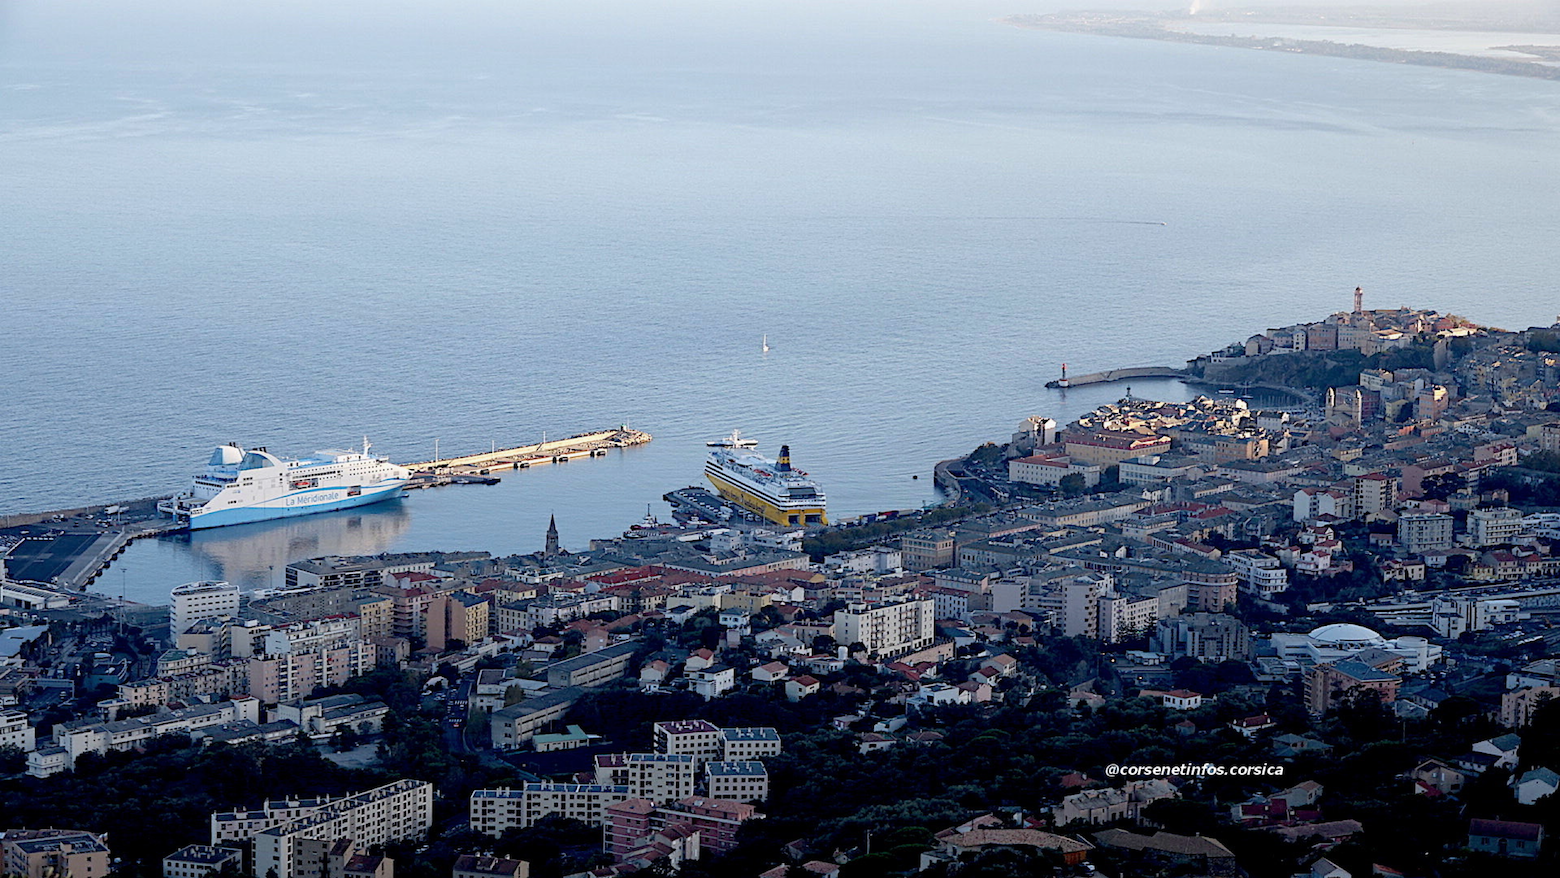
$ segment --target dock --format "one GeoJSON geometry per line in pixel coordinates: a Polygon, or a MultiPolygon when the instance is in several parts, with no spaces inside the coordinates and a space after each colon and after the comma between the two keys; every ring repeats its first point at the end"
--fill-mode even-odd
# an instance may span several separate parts
{"type": "Polygon", "coordinates": [[[1171,367],[1153,366],[1151,367],[1138,367],[1109,370],[1070,377],[1066,376],[1065,366],[1062,379],[1047,382],[1045,386],[1049,388],[1064,388],[1142,378],[1170,378],[1181,379],[1187,377],[1187,370],[1171,367]]]}
{"type": "Polygon", "coordinates": [[[575,435],[567,438],[405,465],[417,474],[455,474],[488,476],[493,470],[510,469],[525,469],[535,466],[561,463],[580,458],[605,456],[610,449],[632,447],[648,443],[653,438],[648,433],[622,426],[614,429],[575,435]]]}

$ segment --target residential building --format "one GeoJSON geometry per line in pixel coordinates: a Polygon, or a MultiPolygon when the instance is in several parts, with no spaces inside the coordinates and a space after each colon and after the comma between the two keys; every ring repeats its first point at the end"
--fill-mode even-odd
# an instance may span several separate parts
{"type": "Polygon", "coordinates": [[[696,778],[695,757],[684,754],[647,753],[615,753],[611,754],[599,754],[594,758],[595,780],[598,785],[626,787],[630,798],[641,798],[659,802],[671,801],[693,795],[696,778]]]}
{"type": "Polygon", "coordinates": [[[720,750],[719,758],[726,761],[752,760],[779,754],[782,748],[781,738],[776,729],[765,727],[751,727],[747,728],[725,728],[719,732],[720,750]]]}
{"type": "Polygon", "coordinates": [[[1228,615],[1199,612],[1158,620],[1153,638],[1154,649],[1174,658],[1190,657],[1209,664],[1229,660],[1245,661],[1251,657],[1252,649],[1250,629],[1238,620],[1228,615]]]}
{"type": "Polygon", "coordinates": [[[1102,430],[1098,431],[1067,431],[1062,438],[1068,456],[1081,463],[1109,466],[1134,458],[1164,453],[1170,450],[1173,441],[1167,436],[1148,434],[1102,430]]]}
{"type": "Polygon", "coordinates": [[[1400,677],[1377,669],[1361,661],[1344,660],[1316,665],[1306,672],[1306,707],[1311,714],[1319,716],[1336,707],[1344,698],[1361,691],[1374,691],[1379,695],[1381,703],[1389,705],[1395,701],[1402,681],[1400,677]]]}
{"type": "Polygon", "coordinates": [[[527,861],[487,856],[468,855],[458,856],[453,866],[451,878],[529,878],[529,865],[527,861]]]}
{"type": "Polygon", "coordinates": [[[1234,570],[1243,590],[1255,597],[1266,600],[1286,591],[1289,585],[1287,571],[1277,558],[1257,550],[1247,549],[1226,553],[1221,559],[1234,570]]]}
{"type": "Polygon", "coordinates": [[[496,838],[513,828],[528,828],[545,817],[557,816],[578,820],[592,826],[604,825],[607,807],[630,798],[627,787],[618,785],[555,783],[525,783],[519,788],[481,789],[473,791],[470,798],[470,823],[472,830],[496,838]]]}
{"type": "Polygon", "coordinates": [[[735,670],[729,665],[716,665],[710,667],[690,672],[686,675],[689,681],[693,692],[708,700],[718,697],[735,688],[735,670]]]}
{"type": "Polygon", "coordinates": [[[713,798],[744,802],[764,801],[768,798],[769,782],[767,771],[763,763],[756,760],[708,762],[705,766],[705,787],[707,795],[713,798]]]}
{"type": "Polygon", "coordinates": [[[364,847],[422,836],[432,827],[433,784],[422,781],[405,779],[367,791],[331,801],[303,816],[261,830],[253,835],[254,869],[262,875],[274,869],[278,878],[309,878],[307,871],[318,869],[317,860],[302,855],[307,842],[329,842],[346,838],[364,847]]]}
{"type": "Polygon", "coordinates": [[[106,878],[110,867],[110,852],[102,836],[78,830],[46,829],[33,830],[12,829],[5,831],[0,847],[3,851],[4,873],[8,878],[106,878]]]}
{"type": "Polygon", "coordinates": [[[1397,540],[1405,552],[1418,555],[1449,549],[1453,544],[1453,530],[1455,521],[1452,516],[1441,513],[1406,513],[1399,517],[1397,525],[1397,540]]]}
{"type": "Polygon", "coordinates": [[[1524,515],[1519,511],[1508,507],[1474,509],[1468,513],[1467,522],[1468,541],[1471,546],[1478,548],[1500,545],[1508,545],[1518,541],[1525,531],[1524,515]]]}
{"type": "Polygon", "coordinates": [[[219,704],[201,705],[109,722],[78,720],[59,723],[54,726],[54,739],[66,752],[69,765],[73,767],[82,754],[138,749],[158,737],[165,735],[184,735],[197,736],[203,731],[241,720],[257,723],[259,719],[259,701],[248,697],[241,697],[219,704]]]}
{"type": "Polygon", "coordinates": [[[1542,824],[1476,818],[1471,820],[1468,833],[1467,849],[1518,859],[1536,859],[1541,852],[1544,834],[1542,824]]]}
{"type": "Polygon", "coordinates": [[[894,656],[931,646],[934,635],[934,600],[921,598],[909,598],[874,604],[854,603],[835,613],[833,627],[836,643],[851,646],[860,643],[871,656],[894,656]]]}
{"type": "Polygon", "coordinates": [[[440,651],[448,649],[455,643],[469,645],[477,644],[487,638],[490,626],[489,617],[491,602],[485,597],[463,591],[435,595],[424,608],[428,647],[440,651]]]}
{"type": "Polygon", "coordinates": [[[953,563],[956,555],[954,534],[946,529],[930,529],[909,533],[901,537],[901,555],[904,569],[913,572],[946,566],[953,563]]]}
{"type": "Polygon", "coordinates": [[[205,619],[231,619],[237,617],[241,599],[239,587],[228,582],[212,581],[200,581],[176,586],[170,593],[170,631],[174,637],[189,630],[198,621],[205,619]]]}
{"type": "Polygon", "coordinates": [[[1522,689],[1502,693],[1499,717],[1500,724],[1508,728],[1521,728],[1530,724],[1533,712],[1538,706],[1550,700],[1560,699],[1560,687],[1551,686],[1523,687],[1522,689]]]}
{"type": "Polygon", "coordinates": [[[1098,824],[1124,819],[1138,819],[1143,807],[1156,800],[1177,797],[1174,787],[1164,780],[1129,781],[1124,787],[1087,790],[1064,797],[1053,812],[1055,823],[1059,828],[1075,822],[1098,824]]]}
{"type": "Polygon", "coordinates": [[[190,844],[163,858],[162,878],[210,878],[227,867],[238,873],[242,868],[242,851],[234,848],[197,844],[190,844]]]}
{"type": "Polygon", "coordinates": [[[13,747],[25,753],[30,753],[36,749],[36,731],[29,722],[27,712],[19,710],[0,711],[0,747],[13,747]]]}
{"type": "Polygon", "coordinates": [[[653,748],[658,753],[687,755],[693,757],[695,766],[700,766],[707,761],[725,758],[721,728],[705,720],[658,721],[652,726],[653,748]]]}

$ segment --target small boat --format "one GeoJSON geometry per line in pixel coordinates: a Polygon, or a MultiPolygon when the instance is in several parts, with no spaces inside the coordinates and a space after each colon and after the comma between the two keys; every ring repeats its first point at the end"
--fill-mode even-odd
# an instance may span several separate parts
{"type": "Polygon", "coordinates": [[[709,447],[734,448],[745,448],[749,449],[757,447],[758,441],[754,439],[741,437],[740,430],[734,430],[729,437],[723,437],[719,439],[709,441],[705,444],[709,447]]]}
{"type": "Polygon", "coordinates": [[[770,351],[770,347],[767,342],[767,333],[762,338],[761,345],[761,349],[763,353],[767,353],[770,351]]]}

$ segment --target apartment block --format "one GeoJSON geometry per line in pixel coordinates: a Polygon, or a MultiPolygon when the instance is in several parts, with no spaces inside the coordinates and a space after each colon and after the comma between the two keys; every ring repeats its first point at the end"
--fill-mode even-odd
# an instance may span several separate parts
{"type": "Polygon", "coordinates": [[[719,733],[720,750],[719,759],[727,761],[737,761],[758,759],[779,754],[782,748],[781,737],[776,729],[766,727],[722,728],[719,733]]]}
{"type": "Polygon", "coordinates": [[[835,641],[843,645],[862,644],[871,656],[894,656],[931,646],[935,632],[934,601],[928,598],[911,598],[875,604],[855,603],[835,612],[833,627],[835,641]]]}
{"type": "Polygon", "coordinates": [[[769,796],[769,780],[766,768],[761,761],[713,761],[705,765],[705,792],[712,798],[743,802],[765,801],[769,796]]]}
{"type": "Polygon", "coordinates": [[[109,872],[110,852],[102,837],[85,831],[54,829],[25,830],[13,829],[5,831],[0,847],[3,851],[4,873],[8,878],[104,878],[109,872]]]}
{"type": "Polygon", "coordinates": [[[163,858],[162,878],[205,878],[229,866],[238,871],[242,869],[242,851],[234,848],[197,844],[192,843],[163,858]]]}
{"type": "Polygon", "coordinates": [[[627,787],[630,798],[640,798],[660,802],[671,801],[693,795],[695,780],[695,757],[684,754],[646,753],[598,754],[594,760],[596,784],[627,787]]]}
{"type": "Polygon", "coordinates": [[[220,704],[202,705],[110,722],[79,720],[56,724],[54,731],[55,742],[66,751],[69,765],[73,767],[82,754],[136,749],[162,735],[175,734],[196,735],[202,730],[241,720],[259,722],[259,703],[255,698],[241,697],[220,704]]]}
{"type": "Polygon", "coordinates": [[[469,645],[479,643],[488,636],[489,626],[490,602],[485,598],[462,590],[436,596],[425,605],[426,618],[425,623],[427,645],[431,648],[441,651],[449,648],[452,641],[469,645]]]}
{"type": "Polygon", "coordinates": [[[18,710],[0,711],[0,747],[13,747],[25,753],[31,752],[36,749],[36,733],[34,727],[28,722],[28,713],[18,710]]]}
{"type": "Polygon", "coordinates": [[[1452,516],[1441,513],[1406,513],[1399,517],[1397,525],[1397,541],[1406,553],[1419,555],[1451,548],[1453,544],[1453,532],[1455,521],[1452,516]]]}
{"type": "Polygon", "coordinates": [[[432,827],[433,784],[427,782],[407,779],[333,801],[302,817],[260,831],[254,837],[254,870],[263,876],[273,870],[278,878],[312,878],[304,873],[313,866],[304,860],[308,842],[350,839],[363,847],[422,836],[432,827]]]}
{"type": "Polygon", "coordinates": [[[170,631],[175,636],[189,630],[197,621],[210,618],[224,619],[237,617],[241,599],[238,586],[218,581],[201,581],[175,586],[170,593],[170,631]]]}
{"type": "Polygon", "coordinates": [[[722,758],[723,748],[720,728],[705,720],[679,720],[658,722],[652,726],[654,750],[659,753],[688,755],[694,758],[696,765],[701,765],[706,761],[722,758]]]}
{"type": "Polygon", "coordinates": [[[1468,513],[1467,528],[1469,541],[1472,546],[1481,548],[1490,546],[1510,544],[1517,541],[1523,534],[1525,529],[1524,516],[1517,510],[1508,507],[1474,509],[1468,513]]]}
{"type": "Polygon", "coordinates": [[[528,828],[544,818],[554,815],[579,820],[593,826],[603,826],[607,807],[629,798],[627,787],[619,785],[551,783],[525,783],[519,788],[475,790],[470,797],[470,823],[472,830],[495,838],[513,828],[528,828]]]}

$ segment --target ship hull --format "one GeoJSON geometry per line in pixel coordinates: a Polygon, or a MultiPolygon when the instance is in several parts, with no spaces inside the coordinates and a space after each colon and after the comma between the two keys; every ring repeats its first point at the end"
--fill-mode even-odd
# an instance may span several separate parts
{"type": "Polygon", "coordinates": [[[827,524],[826,510],[823,506],[783,507],[735,482],[722,477],[714,470],[707,470],[706,476],[722,497],[776,524],[789,527],[802,527],[827,524]]]}
{"type": "Polygon", "coordinates": [[[287,494],[258,504],[222,509],[188,516],[188,525],[191,531],[321,513],[370,505],[402,496],[405,480],[394,481],[363,487],[359,495],[349,496],[349,489],[344,487],[319,488],[287,494]]]}

